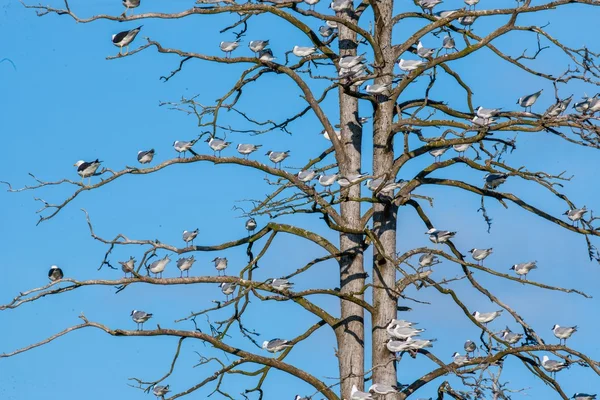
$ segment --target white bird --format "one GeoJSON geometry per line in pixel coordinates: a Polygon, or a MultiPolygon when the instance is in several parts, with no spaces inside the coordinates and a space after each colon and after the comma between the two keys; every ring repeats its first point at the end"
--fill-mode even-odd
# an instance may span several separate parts
{"type": "Polygon", "coordinates": [[[494,118],[483,118],[476,115],[472,120],[471,120],[474,125],[479,126],[485,127],[490,125],[496,121],[494,118]]]}
{"type": "Polygon", "coordinates": [[[155,154],[155,149],[151,149],[147,151],[139,151],[137,157],[138,162],[142,164],[150,163],[152,161],[155,154]]]}
{"type": "Polygon", "coordinates": [[[96,172],[100,166],[102,161],[97,159],[94,161],[86,162],[82,160],[78,161],[73,165],[77,167],[77,173],[82,177],[82,183],[84,178],[89,178],[89,185],[91,185],[91,177],[96,174],[96,172]]]}
{"type": "Polygon", "coordinates": [[[353,385],[351,391],[351,393],[350,400],[374,400],[374,399],[370,393],[359,391],[356,386],[357,385],[353,385]]]}
{"type": "Polygon", "coordinates": [[[144,312],[144,311],[133,310],[130,315],[131,316],[133,320],[137,325],[136,330],[143,330],[143,324],[153,316],[153,314],[144,312]]]}
{"type": "Polygon", "coordinates": [[[574,225],[578,224],[578,223],[588,211],[585,206],[583,208],[577,209],[568,210],[562,215],[566,215],[570,221],[571,220],[574,224],[574,225]]]}
{"type": "Polygon", "coordinates": [[[543,115],[544,117],[548,117],[552,118],[557,117],[565,111],[568,107],[571,101],[572,101],[573,95],[572,95],[567,98],[562,100],[559,100],[548,108],[543,115]]]}
{"type": "Polygon", "coordinates": [[[386,195],[393,195],[394,190],[403,188],[408,183],[401,179],[397,182],[395,182],[392,180],[386,181],[382,178],[378,178],[376,179],[367,179],[365,184],[371,191],[379,193],[386,195]]]}
{"type": "Polygon", "coordinates": [[[217,257],[211,261],[214,263],[219,275],[220,275],[220,271],[224,271],[227,268],[228,262],[227,258],[223,258],[217,257]]]}
{"type": "Polygon", "coordinates": [[[318,176],[318,182],[329,192],[331,191],[331,187],[337,180],[339,175],[336,173],[337,174],[328,175],[322,174],[318,176]]]}
{"type": "Polygon", "coordinates": [[[552,329],[553,332],[555,337],[559,338],[560,344],[564,339],[564,344],[565,346],[567,340],[572,334],[576,332],[578,327],[577,326],[567,327],[562,327],[557,324],[555,324],[552,329]]]}
{"type": "Polygon", "coordinates": [[[420,256],[418,261],[421,268],[430,267],[438,263],[439,263],[438,257],[435,255],[431,253],[425,253],[420,256]]]}
{"type": "Polygon", "coordinates": [[[508,327],[507,328],[502,331],[501,330],[502,335],[502,339],[510,344],[514,344],[521,340],[523,336],[522,334],[513,333],[508,327]]]}
{"type": "Polygon", "coordinates": [[[484,176],[485,184],[485,188],[495,189],[500,185],[505,182],[509,175],[505,173],[489,173],[484,176]]]}
{"type": "Polygon", "coordinates": [[[458,23],[468,28],[466,29],[469,30],[470,30],[471,24],[472,26],[477,17],[475,16],[462,16],[457,19],[458,23]]]}
{"type": "Polygon", "coordinates": [[[434,158],[434,162],[440,162],[441,160],[441,156],[450,148],[448,147],[441,147],[443,148],[439,148],[429,151],[429,154],[433,156],[434,158]]]}
{"type": "Polygon", "coordinates": [[[55,265],[52,265],[49,270],[48,274],[48,278],[53,282],[63,279],[64,275],[62,269],[55,265]]]}
{"type": "Polygon", "coordinates": [[[418,329],[410,327],[397,327],[391,320],[386,329],[386,331],[390,337],[397,338],[395,339],[405,340],[411,337],[418,336],[425,330],[423,329],[418,329]]]}
{"type": "Polygon", "coordinates": [[[350,9],[353,5],[353,1],[351,0],[333,0],[329,7],[336,12],[338,12],[350,9]]]}
{"type": "Polygon", "coordinates": [[[218,153],[218,157],[222,156],[221,155],[221,151],[228,147],[231,143],[232,142],[227,142],[219,138],[213,137],[209,137],[206,141],[215,154],[218,153]]]}
{"type": "MultiPolygon", "coordinates": [[[[322,134],[325,139],[331,141],[331,138],[327,130],[325,129],[319,134],[322,134]]],[[[340,140],[342,139],[342,135],[341,130],[334,130],[334,133],[336,137],[340,140]]]]}
{"type": "Polygon", "coordinates": [[[473,353],[477,350],[477,346],[476,345],[473,341],[469,340],[467,340],[464,345],[464,350],[468,353],[473,353]]]}
{"type": "Polygon", "coordinates": [[[457,232],[438,230],[435,228],[431,228],[426,232],[424,233],[429,235],[429,240],[436,244],[444,243],[448,242],[451,238],[455,236],[457,232]]]}
{"type": "Polygon", "coordinates": [[[371,85],[367,85],[365,88],[365,91],[370,94],[379,95],[380,95],[384,93],[390,89],[391,84],[375,84],[371,85]]]}
{"type": "Polygon", "coordinates": [[[123,54],[122,51],[123,47],[126,47],[126,51],[123,55],[128,55],[128,48],[142,28],[142,26],[140,26],[132,30],[124,31],[112,35],[112,41],[114,45],[120,48],[119,55],[123,54]]]}
{"type": "Polygon", "coordinates": [[[550,372],[555,375],[556,373],[557,372],[569,366],[569,363],[555,360],[550,360],[545,354],[542,359],[542,361],[541,365],[546,371],[550,372]]]}
{"type": "Polygon", "coordinates": [[[433,8],[437,5],[443,2],[442,0],[419,0],[418,3],[423,10],[429,10],[430,13],[432,13],[433,8]]]}
{"type": "Polygon", "coordinates": [[[169,385],[164,386],[160,386],[155,384],[154,386],[153,384],[153,393],[156,397],[160,397],[164,399],[164,396],[170,391],[169,389],[169,385]]]}
{"type": "Polygon", "coordinates": [[[168,263],[171,261],[168,254],[163,257],[165,258],[152,262],[148,268],[149,271],[157,276],[160,274],[160,278],[162,278],[162,274],[168,263]]]}
{"type": "Polygon", "coordinates": [[[414,325],[418,325],[418,323],[413,323],[413,322],[400,319],[392,319],[391,322],[392,323],[399,327],[411,327],[414,325]]]}
{"type": "Polygon", "coordinates": [[[489,256],[493,252],[493,248],[483,249],[476,249],[474,248],[468,251],[472,254],[473,259],[477,261],[479,265],[480,264],[483,265],[483,260],[489,256]]]}
{"type": "Polygon", "coordinates": [[[313,47],[304,47],[295,45],[292,51],[292,53],[295,55],[299,57],[307,57],[315,53],[317,48],[313,47]]]}
{"type": "Polygon", "coordinates": [[[335,29],[339,26],[338,25],[336,21],[332,21],[328,20],[324,23],[326,23],[326,25],[334,29],[335,29]]]}
{"type": "Polygon", "coordinates": [[[354,67],[360,64],[365,60],[365,56],[363,55],[358,55],[356,56],[344,56],[339,59],[338,62],[339,67],[349,69],[354,67]]]}
{"type": "Polygon", "coordinates": [[[230,57],[232,52],[239,46],[239,40],[237,40],[232,42],[230,41],[224,41],[220,42],[220,49],[226,54],[226,58],[230,57]]]}
{"type": "Polygon", "coordinates": [[[524,96],[518,99],[517,102],[520,106],[525,108],[526,112],[528,107],[530,112],[531,112],[531,108],[537,100],[542,93],[544,89],[532,94],[524,96]]]}
{"type": "Polygon", "coordinates": [[[399,67],[402,71],[410,72],[419,68],[425,65],[427,63],[426,62],[419,60],[408,60],[400,59],[398,63],[399,67]]]}
{"type": "Polygon", "coordinates": [[[425,48],[420,40],[417,45],[417,55],[422,58],[429,58],[434,54],[435,50],[436,49],[430,48],[425,48]]]}
{"type": "Polygon", "coordinates": [[[245,144],[238,144],[237,147],[237,151],[247,159],[250,154],[258,150],[263,145],[245,144]]]}
{"type": "Polygon", "coordinates": [[[454,360],[454,362],[457,366],[461,366],[469,362],[469,358],[468,355],[461,355],[457,352],[455,352],[452,356],[454,360]]]}
{"type": "Polygon", "coordinates": [[[257,226],[257,223],[255,219],[251,217],[251,218],[248,219],[245,224],[245,228],[246,228],[249,234],[254,232],[257,226]]]}
{"type": "Polygon", "coordinates": [[[448,50],[456,50],[456,44],[454,38],[453,38],[450,36],[445,36],[443,39],[442,46],[446,51],[447,54],[448,50]]]}
{"type": "Polygon", "coordinates": [[[460,157],[464,157],[464,153],[471,147],[471,143],[466,143],[464,144],[456,144],[452,146],[455,151],[458,152],[459,156],[460,157]]]}
{"type": "Polygon", "coordinates": [[[190,150],[193,146],[194,144],[193,142],[185,141],[175,141],[173,144],[174,149],[179,153],[179,157],[181,157],[181,153],[183,153],[184,158],[185,157],[185,153],[190,150]]]}
{"type": "Polygon", "coordinates": [[[286,279],[280,278],[272,278],[268,281],[270,281],[270,286],[277,290],[287,290],[293,287],[294,284],[290,282],[286,279]]]}
{"type": "Polygon", "coordinates": [[[181,258],[177,260],[176,264],[178,268],[181,272],[180,277],[183,277],[183,272],[187,270],[187,277],[189,277],[189,270],[192,266],[195,261],[195,259],[193,255],[191,257],[187,258],[181,258]]]}
{"type": "Polygon", "coordinates": [[[407,344],[409,349],[415,351],[421,349],[433,347],[433,342],[437,340],[438,339],[412,339],[410,336],[406,341],[405,343],[407,344]]]}
{"type": "Polygon", "coordinates": [[[490,119],[493,117],[498,115],[501,110],[501,109],[484,108],[480,106],[478,106],[475,111],[477,116],[484,119],[490,119]]]}
{"type": "Polygon", "coordinates": [[[368,176],[368,174],[360,173],[352,173],[354,174],[349,174],[343,175],[338,178],[337,183],[342,187],[348,187],[352,185],[354,185],[360,182],[364,177],[368,176]]]}
{"type": "Polygon", "coordinates": [[[297,176],[300,181],[305,183],[311,181],[316,176],[317,172],[316,170],[300,170],[302,171],[298,172],[297,176]]]}
{"type": "Polygon", "coordinates": [[[257,54],[263,50],[268,46],[269,42],[269,40],[254,40],[249,42],[249,46],[250,50],[257,54]]]}
{"type": "Polygon", "coordinates": [[[510,270],[514,270],[517,275],[519,275],[520,279],[522,275],[526,281],[527,274],[533,269],[537,269],[537,261],[531,261],[533,262],[528,262],[516,264],[511,267],[510,270]]]}
{"type": "Polygon", "coordinates": [[[221,289],[222,293],[226,295],[226,301],[230,300],[229,299],[229,296],[235,292],[237,285],[236,283],[224,282],[222,282],[219,286],[221,289]]]}
{"type": "Polygon", "coordinates": [[[305,3],[309,5],[309,9],[314,10],[316,5],[320,0],[303,0],[305,3]]]}
{"type": "Polygon", "coordinates": [[[195,229],[194,231],[190,231],[184,230],[182,234],[182,238],[185,243],[189,243],[191,242],[193,246],[193,244],[194,240],[197,236],[199,232],[199,229],[195,229]]]}
{"type": "Polygon", "coordinates": [[[122,267],[122,270],[125,274],[126,278],[128,273],[132,273],[133,277],[133,273],[135,264],[135,258],[132,256],[129,257],[131,258],[127,261],[119,261],[119,263],[122,267]]]}
{"type": "Polygon", "coordinates": [[[393,353],[397,353],[409,350],[409,343],[406,342],[408,341],[402,341],[390,339],[386,343],[386,347],[389,351],[393,353]]]}
{"type": "Polygon", "coordinates": [[[272,62],[276,57],[275,58],[271,49],[264,49],[259,52],[258,55],[259,60],[263,61],[272,62]]]}
{"type": "Polygon", "coordinates": [[[495,319],[499,316],[500,316],[503,311],[504,310],[493,311],[495,312],[481,313],[477,311],[476,311],[472,314],[477,322],[484,324],[487,324],[495,319]]]}
{"type": "Polygon", "coordinates": [[[369,389],[368,388],[369,393],[381,395],[385,395],[395,393],[399,393],[400,389],[398,386],[379,383],[373,383],[375,384],[371,385],[369,389]]]}
{"type": "Polygon", "coordinates": [[[327,38],[333,35],[334,33],[334,29],[328,26],[322,26],[320,27],[319,28],[319,33],[322,37],[327,38]]]}
{"type": "Polygon", "coordinates": [[[597,395],[595,394],[577,393],[575,393],[572,397],[572,399],[577,400],[595,400],[597,395]]]}
{"type": "Polygon", "coordinates": [[[274,353],[280,352],[288,348],[293,346],[288,340],[284,340],[276,338],[268,341],[264,341],[261,347],[269,352],[274,353]]]}
{"type": "Polygon", "coordinates": [[[281,152],[268,151],[266,154],[269,158],[275,165],[276,168],[278,163],[279,164],[279,168],[281,168],[281,162],[286,159],[289,155],[290,151],[288,149],[287,151],[281,152]]]}

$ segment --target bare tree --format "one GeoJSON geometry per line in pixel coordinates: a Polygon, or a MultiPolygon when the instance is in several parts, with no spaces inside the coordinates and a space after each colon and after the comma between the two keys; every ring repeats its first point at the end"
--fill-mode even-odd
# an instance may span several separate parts
{"type": "Polygon", "coordinates": [[[322,13],[298,1],[247,2],[198,0],[194,7],[175,13],[153,12],[82,16],[65,0],[63,6],[27,5],[40,15],[63,14],[80,23],[137,21],[148,19],[176,20],[234,14],[234,22],[220,32],[233,32],[238,39],[252,34],[250,24],[268,15],[280,18],[315,47],[294,52],[298,59],[261,50],[256,53],[236,49],[236,42],[222,45],[223,56],[162,46],[159,32],[145,32],[140,46],[130,51],[122,40],[120,53],[106,58],[114,60],[152,50],[181,57],[176,68],[161,79],[169,81],[192,61],[243,65],[247,68],[214,104],[206,103],[202,95],[161,104],[197,117],[200,134],[192,143],[235,132],[255,135],[278,131],[291,132],[296,121],[313,112],[332,147],[308,160],[300,171],[321,173],[324,191],[297,173],[281,167],[276,157],[264,162],[242,157],[200,154],[192,148],[190,157],[176,157],[148,167],[103,168],[92,175],[95,183],[66,179],[47,181],[34,176],[35,184],[19,188],[7,184],[11,192],[34,191],[49,186],[70,186],[73,194],[55,203],[41,199],[40,222],[53,218],[83,192],[93,191],[127,175],[147,175],[181,164],[203,163],[232,164],[265,172],[272,192],[263,199],[245,199],[251,208],[242,211],[246,217],[268,215],[272,222],[245,237],[213,246],[168,244],[145,238],[131,238],[119,233],[113,239],[96,235],[91,217],[85,213],[92,238],[108,246],[100,267],[113,267],[112,252],[118,246],[141,246],[145,249],[128,279],[76,281],[67,277],[21,293],[0,309],[14,309],[24,304],[91,285],[118,287],[117,293],[132,285],[231,284],[236,288],[232,298],[178,319],[192,324],[143,330],[117,330],[81,315],[81,323],[22,349],[0,355],[7,358],[28,351],[83,328],[96,328],[112,336],[173,336],[179,340],[170,370],[156,382],[135,378],[139,388],[147,390],[169,379],[185,338],[198,339],[231,356],[222,358],[201,357],[199,364],[217,368],[203,380],[173,391],[172,400],[210,384],[224,397],[235,398],[226,390],[227,376],[239,374],[256,377],[257,383],[243,394],[263,396],[262,384],[274,368],[312,385],[316,397],[353,399],[352,386],[365,390],[374,382],[399,388],[387,398],[405,399],[422,387],[435,384],[438,398],[506,398],[523,389],[511,387],[502,379],[503,359],[516,357],[530,373],[567,399],[550,366],[541,362],[540,352],[552,352],[558,360],[556,368],[573,364],[588,367],[600,375],[600,363],[564,344],[547,344],[516,310],[473,276],[474,271],[531,286],[589,297],[581,291],[549,285],[498,271],[468,259],[450,240],[453,233],[434,230],[444,221],[431,221],[424,206],[433,205],[434,199],[418,192],[429,186],[452,187],[481,197],[481,213],[490,229],[492,222],[484,201],[493,199],[506,208],[510,203],[568,231],[584,236],[591,261],[600,257],[590,238],[599,234],[593,214],[552,215],[514,193],[500,191],[503,181],[521,179],[560,199],[566,210],[579,209],[561,190],[570,177],[564,172],[531,171],[525,166],[509,165],[509,155],[517,146],[518,133],[546,132],[565,141],[565,145],[600,148],[596,111],[600,111],[600,98],[586,98],[576,106],[577,113],[566,114],[568,102],[559,93],[570,81],[599,85],[598,54],[585,47],[575,48],[565,45],[544,26],[518,24],[519,16],[547,11],[557,12],[574,3],[592,9],[598,4],[590,0],[556,0],[534,5],[528,0],[507,8],[433,12],[436,2],[396,5],[390,0],[366,0],[354,4],[338,0],[331,4],[336,13],[322,13]],[[397,352],[386,344],[395,325],[389,323],[407,306],[399,306],[399,300],[412,301],[407,295],[408,288],[435,290],[454,303],[470,322],[481,329],[478,354],[449,364],[424,347],[427,343],[396,340],[397,352]],[[557,103],[543,113],[533,111],[537,95],[521,98],[517,110],[474,108],[469,72],[455,67],[455,61],[471,57],[483,49],[489,51],[495,62],[519,68],[545,87],[553,87],[557,103]],[[293,235],[320,246],[324,254],[282,279],[290,280],[329,259],[339,263],[340,288],[320,288],[298,291],[254,279],[253,272],[276,236],[293,235]],[[320,320],[290,340],[277,357],[266,356],[244,317],[251,300],[292,302],[320,320]],[[246,246],[248,264],[235,276],[152,277],[143,273],[160,249],[178,255],[222,250],[246,246]],[[306,105],[282,121],[256,119],[238,105],[246,88],[275,73],[287,77],[301,92],[306,105]],[[339,370],[333,385],[285,361],[288,354],[323,326],[335,332],[339,370]],[[522,339],[512,343],[504,333],[495,332],[461,300],[461,293],[451,287],[455,280],[463,280],[513,318],[523,331],[522,339]],[[400,208],[411,209],[420,219],[436,245],[398,253],[397,221],[400,208]],[[279,222],[279,216],[302,213],[321,218],[329,230],[339,233],[339,243],[333,243],[322,234],[279,222]],[[436,367],[414,381],[399,385],[397,374],[405,355],[429,358],[436,367]],[[538,42],[536,51],[511,56],[493,41],[519,33],[530,34],[538,42]],[[427,255],[433,265],[441,260],[458,264],[463,274],[451,279],[434,280],[426,263],[415,260],[427,255]],[[563,70],[558,75],[535,67],[546,49],[560,53],[563,70]],[[450,81],[462,89],[462,101],[431,97],[437,83],[450,81]],[[483,176],[479,185],[451,176],[439,178],[457,163],[483,176]],[[315,294],[338,297],[341,310],[333,314],[310,300],[315,294]],[[258,349],[253,353],[228,344],[229,333],[235,329],[258,349]],[[230,318],[209,322],[211,334],[203,332],[198,318],[231,309],[230,318]],[[397,41],[392,31],[411,19],[419,21],[420,27],[397,41]],[[408,177],[408,164],[434,155],[433,163],[408,177]],[[326,115],[322,103],[336,94],[340,115],[326,115]],[[363,128],[372,124],[372,152],[364,153],[363,128]],[[423,37],[439,41],[439,49],[428,50],[419,44],[423,37]],[[460,390],[441,378],[453,374],[463,382],[460,390]],[[365,312],[370,316],[371,343],[365,343],[365,312]],[[372,175],[361,174],[364,159],[372,159],[372,175]],[[427,82],[423,94],[416,96],[415,82],[427,82]],[[450,147],[458,152],[457,156],[440,159],[450,147]],[[327,180],[342,182],[339,190],[332,190],[327,180]],[[371,115],[359,112],[359,103],[370,108],[371,115]],[[487,34],[477,35],[477,25],[485,25],[487,34]],[[372,249],[372,262],[365,261],[365,250],[372,249]],[[366,183],[372,194],[365,195],[361,184],[366,183]],[[373,359],[365,361],[365,344],[373,359]]]}

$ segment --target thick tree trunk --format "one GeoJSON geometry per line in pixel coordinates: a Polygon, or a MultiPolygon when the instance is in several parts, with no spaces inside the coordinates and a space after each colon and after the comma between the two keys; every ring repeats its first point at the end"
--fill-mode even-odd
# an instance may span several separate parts
{"type": "MultiPolygon", "coordinates": [[[[341,300],[341,323],[336,329],[340,375],[342,377],[341,388],[342,398],[349,399],[352,385],[362,388],[364,384],[364,310],[359,306],[351,302],[341,300]]],[[[358,121],[358,99],[346,95],[341,87],[339,91],[340,115],[340,121],[344,146],[347,158],[345,165],[340,165],[340,174],[344,174],[360,172],[361,164],[362,128],[358,121]]],[[[363,235],[341,233],[340,238],[340,249],[348,254],[343,256],[340,262],[340,287],[342,293],[359,292],[364,286],[365,282],[363,248],[363,235]]],[[[340,25],[339,30],[339,56],[350,55],[356,55],[357,42],[356,33],[340,25]]],[[[342,202],[341,207],[341,214],[348,226],[360,230],[361,207],[359,202],[342,202]]],[[[360,197],[360,185],[355,185],[341,195],[357,198],[360,197]]]]}
{"type": "MultiPolygon", "coordinates": [[[[373,229],[379,243],[373,245],[373,300],[374,312],[372,316],[372,351],[373,383],[396,384],[397,380],[396,367],[393,354],[388,351],[385,345],[388,336],[385,329],[390,319],[395,318],[397,311],[397,299],[390,289],[395,287],[396,267],[385,258],[393,258],[396,253],[396,229],[397,207],[391,204],[376,204],[374,208],[373,223],[373,229]]],[[[389,176],[394,159],[393,142],[390,132],[393,119],[393,111],[394,101],[390,100],[376,104],[374,123],[373,150],[373,172],[375,176],[381,176],[387,179],[395,180],[395,176],[389,176]]],[[[384,57],[384,63],[379,70],[380,76],[375,83],[391,83],[394,70],[395,62],[391,41],[392,17],[393,2],[389,0],[376,2],[379,14],[376,19],[376,38],[384,57]]]]}

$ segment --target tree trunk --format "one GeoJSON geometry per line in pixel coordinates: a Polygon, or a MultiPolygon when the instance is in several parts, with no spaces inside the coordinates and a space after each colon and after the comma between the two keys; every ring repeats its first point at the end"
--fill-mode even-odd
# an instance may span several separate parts
{"type": "MultiPolygon", "coordinates": [[[[395,385],[397,381],[396,366],[394,360],[394,355],[387,350],[385,343],[388,337],[385,329],[391,318],[396,318],[397,308],[397,297],[389,290],[394,288],[396,273],[395,265],[387,260],[385,256],[393,258],[396,253],[396,243],[397,207],[392,204],[375,204],[373,219],[373,231],[379,243],[374,243],[373,252],[373,303],[374,311],[372,317],[372,352],[373,382],[395,385]]],[[[390,180],[395,180],[395,176],[389,176],[394,160],[393,141],[390,133],[393,120],[393,111],[394,101],[390,100],[375,105],[374,129],[373,138],[373,172],[376,177],[383,177],[390,180]]],[[[392,16],[393,1],[381,1],[376,3],[378,11],[376,15],[376,36],[384,58],[384,64],[378,66],[380,75],[376,82],[381,84],[391,83],[395,65],[395,58],[391,42],[392,16]]]]}
{"type": "MultiPolygon", "coordinates": [[[[340,375],[342,377],[341,388],[342,398],[349,399],[352,386],[363,387],[364,383],[364,311],[362,307],[351,302],[341,300],[341,323],[336,329],[340,375]]],[[[340,174],[360,173],[361,165],[362,127],[358,120],[358,99],[344,94],[343,88],[339,88],[340,122],[347,162],[340,166],[340,174]]],[[[340,263],[340,287],[342,293],[357,292],[363,288],[365,283],[363,248],[363,239],[362,235],[340,233],[340,250],[347,253],[342,257],[340,263]]],[[[356,55],[357,43],[356,33],[339,24],[339,56],[356,55]]],[[[360,202],[346,201],[341,204],[341,214],[348,226],[360,230],[361,208],[360,202]]],[[[360,198],[360,185],[354,185],[341,194],[356,198],[360,198]]],[[[348,14],[343,17],[352,20],[348,14]]]]}

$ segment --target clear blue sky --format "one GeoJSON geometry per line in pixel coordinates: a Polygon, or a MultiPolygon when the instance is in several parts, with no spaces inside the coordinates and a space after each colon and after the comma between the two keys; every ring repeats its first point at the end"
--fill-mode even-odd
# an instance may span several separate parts
{"type": "MultiPolygon", "coordinates": [[[[67,17],[37,17],[14,0],[0,0],[0,27],[3,39],[0,56],[14,61],[0,63],[0,93],[1,115],[0,178],[20,186],[32,183],[28,171],[45,180],[76,179],[74,161],[101,158],[106,166],[116,169],[135,164],[137,151],[155,147],[157,162],[176,156],[170,144],[175,140],[190,140],[199,133],[196,119],[158,105],[160,101],[174,101],[200,93],[200,100],[209,105],[230,86],[242,68],[192,61],[168,84],[157,79],[176,68],[179,59],[149,50],[124,60],[106,61],[105,57],[119,52],[110,42],[111,34],[140,25],[102,22],[78,25],[67,17]]],[[[0,303],[7,303],[20,291],[46,284],[49,265],[59,264],[67,276],[79,279],[121,277],[120,271],[97,269],[107,248],[90,238],[81,207],[88,210],[98,234],[109,239],[120,232],[132,238],[155,239],[179,245],[182,230],[200,228],[197,244],[216,244],[246,235],[240,213],[231,209],[239,199],[260,198],[270,190],[260,173],[233,166],[195,165],[174,167],[150,176],[126,177],[95,192],[83,194],[54,219],[37,227],[35,196],[57,203],[70,193],[67,186],[20,194],[0,193],[0,240],[3,255],[0,303]]],[[[146,398],[142,392],[127,386],[130,376],[152,381],[167,372],[177,338],[113,338],[97,331],[79,331],[36,350],[0,362],[0,399],[13,399],[146,398]]],[[[507,211],[491,200],[486,203],[495,223],[490,235],[479,213],[479,198],[450,189],[422,188],[416,193],[436,196],[435,208],[425,207],[438,228],[457,230],[456,245],[464,252],[473,247],[495,247],[487,265],[505,273],[513,263],[537,259],[539,267],[530,277],[548,284],[577,288],[598,297],[599,266],[587,259],[584,239],[528,214],[511,205],[507,211]]],[[[78,323],[79,313],[114,328],[134,329],[128,313],[135,308],[154,313],[150,326],[193,328],[191,324],[172,322],[223,297],[216,284],[199,287],[155,287],[135,285],[116,295],[111,287],[87,288],[0,313],[0,352],[12,351],[78,323]]],[[[474,275],[526,318],[547,341],[554,342],[550,329],[553,324],[581,326],[569,344],[599,359],[596,342],[597,300],[539,290],[489,277],[479,272],[474,275]]],[[[564,189],[576,204],[599,210],[597,182],[598,152],[569,145],[547,134],[519,135],[518,149],[507,158],[513,166],[558,173],[565,170],[576,177],[564,189]]],[[[536,110],[552,103],[551,84],[527,76],[483,52],[453,65],[474,86],[474,104],[511,109],[518,97],[545,88],[536,110]]],[[[476,339],[479,334],[453,304],[430,289],[409,294],[431,306],[400,302],[415,309],[405,316],[428,329],[426,337],[438,337],[434,353],[447,362],[467,338],[476,339]]],[[[168,46],[219,55],[218,43],[234,36],[217,32],[237,15],[169,21],[146,20],[136,44],[146,35],[168,46]]],[[[330,144],[316,134],[322,129],[312,114],[291,126],[293,136],[280,132],[252,138],[231,134],[229,141],[263,143],[263,149],[293,150],[285,167],[298,167],[330,144]]],[[[268,76],[262,84],[249,87],[240,105],[258,118],[282,119],[303,106],[298,91],[283,76],[268,76]]],[[[260,339],[297,336],[316,319],[292,304],[261,304],[255,300],[245,320],[248,327],[262,332],[260,339]]],[[[552,22],[547,30],[573,47],[588,43],[593,49],[598,9],[572,7],[534,17],[522,17],[523,24],[552,22]]],[[[318,248],[281,234],[257,271],[257,279],[286,275],[323,252],[318,248]]],[[[324,328],[293,351],[287,360],[324,380],[337,374],[333,334],[324,328]]],[[[194,350],[206,356],[223,355],[198,342],[186,341],[174,375],[166,381],[174,391],[183,391],[211,374],[215,365],[191,368],[198,361],[194,350]]],[[[238,52],[246,54],[249,39],[270,39],[276,56],[308,41],[296,33],[286,34],[285,25],[267,16],[261,24],[253,23],[238,52]]],[[[501,189],[511,191],[556,216],[566,209],[557,199],[525,182],[511,178],[501,189]]],[[[409,208],[399,212],[399,251],[428,244],[424,227],[409,208]]],[[[264,386],[266,398],[291,399],[297,393],[313,393],[307,386],[275,370],[264,386]]],[[[576,366],[558,374],[566,394],[596,391],[598,379],[591,371],[576,366]]],[[[551,390],[528,376],[518,362],[509,360],[504,376],[514,388],[531,388],[525,392],[533,398],[551,395],[551,390]]],[[[297,288],[337,286],[335,263],[325,263],[296,281],[297,288]]],[[[83,17],[98,12],[121,13],[120,1],[72,1],[71,7],[83,17]]],[[[472,310],[489,311],[497,308],[463,282],[452,284],[472,310]]],[[[434,366],[421,357],[400,363],[399,382],[408,383],[434,366]]],[[[525,48],[536,49],[534,36],[514,35],[497,43],[515,57],[525,48]]],[[[466,109],[454,84],[442,82],[433,91],[433,97],[466,109]]],[[[563,70],[567,60],[550,51],[533,65],[553,73],[563,70]]],[[[335,241],[319,219],[303,216],[281,220],[315,230],[335,241]]],[[[166,6],[157,1],[146,0],[139,10],[183,10],[194,1],[173,0],[166,6]]],[[[480,185],[482,176],[458,165],[435,176],[455,176],[480,185]]],[[[217,254],[229,257],[231,274],[246,263],[244,247],[217,254]]],[[[213,274],[212,254],[199,254],[191,274],[213,274]]],[[[227,388],[235,398],[253,382],[230,376],[227,388]]],[[[436,268],[435,278],[460,276],[458,267],[445,263],[436,268]]],[[[575,84],[561,90],[561,95],[595,93],[595,87],[575,84]]],[[[139,248],[116,249],[112,262],[142,255],[139,248]]],[[[432,161],[428,156],[409,165],[400,177],[406,178],[432,161]]],[[[335,313],[335,300],[320,297],[317,302],[335,313]]],[[[397,30],[398,41],[415,26],[412,21],[397,30]]],[[[505,314],[493,327],[517,326],[505,314]]],[[[433,397],[437,385],[418,391],[417,397],[433,397]]],[[[420,95],[427,80],[421,79],[410,94],[420,95]]],[[[189,398],[203,398],[214,388],[210,385],[189,398]]],[[[324,106],[336,124],[334,100],[324,106]]],[[[445,9],[462,7],[460,0],[447,0],[445,9]]],[[[440,39],[428,35],[425,46],[438,46],[440,39]]],[[[473,27],[478,34],[489,30],[481,20],[473,27]]],[[[248,344],[233,336],[230,343],[252,350],[248,344]]],[[[513,2],[483,2],[481,6],[507,6],[513,2]]],[[[362,104],[361,115],[370,115],[370,105],[362,104]]],[[[197,143],[197,150],[207,153],[206,143],[197,143]]],[[[172,262],[166,276],[178,274],[172,262]]],[[[456,378],[444,377],[460,389],[456,378]]],[[[371,149],[369,139],[364,140],[367,154],[371,149]]],[[[370,171],[368,156],[363,170],[370,171]]],[[[316,7],[325,12],[324,1],[316,7]]]]}

